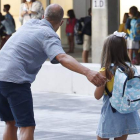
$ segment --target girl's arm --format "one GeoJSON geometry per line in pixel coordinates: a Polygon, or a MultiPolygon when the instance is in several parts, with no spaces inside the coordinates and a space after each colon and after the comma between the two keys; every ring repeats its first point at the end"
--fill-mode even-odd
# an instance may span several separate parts
{"type": "MultiPolygon", "coordinates": [[[[94,93],[95,98],[98,100],[103,96],[105,88],[105,84],[104,86],[98,87],[96,89],[94,93]]],[[[106,77],[105,71],[101,71],[100,73],[105,77],[106,77]]]]}

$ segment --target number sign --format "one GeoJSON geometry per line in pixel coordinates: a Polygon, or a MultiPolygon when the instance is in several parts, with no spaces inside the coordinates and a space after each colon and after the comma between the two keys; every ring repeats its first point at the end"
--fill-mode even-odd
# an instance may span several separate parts
{"type": "Polygon", "coordinates": [[[105,1],[107,0],[93,0],[93,8],[96,9],[96,8],[99,9],[105,8],[105,1]]]}

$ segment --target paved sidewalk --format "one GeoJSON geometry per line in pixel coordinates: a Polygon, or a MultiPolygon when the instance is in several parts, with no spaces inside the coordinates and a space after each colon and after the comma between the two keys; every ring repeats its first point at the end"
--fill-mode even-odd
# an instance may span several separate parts
{"type": "MultiPolygon", "coordinates": [[[[49,93],[34,93],[33,96],[34,100],[35,116],[37,125],[35,133],[35,140],[96,140],[96,130],[100,114],[100,109],[102,105],[102,101],[99,101],[95,100],[93,96],[70,95],[67,94],[49,93]]],[[[140,140],[140,134],[136,134],[138,135],[133,135],[129,136],[128,140],[140,140]]],[[[2,140],[2,134],[4,130],[4,123],[0,122],[0,140],[2,140]]]]}

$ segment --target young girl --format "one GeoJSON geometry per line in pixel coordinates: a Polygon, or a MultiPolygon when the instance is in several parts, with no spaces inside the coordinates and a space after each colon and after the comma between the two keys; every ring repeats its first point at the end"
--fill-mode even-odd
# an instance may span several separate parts
{"type": "Polygon", "coordinates": [[[137,111],[132,113],[126,114],[120,114],[117,110],[114,114],[109,101],[109,97],[105,91],[105,86],[108,87],[107,88],[110,92],[113,90],[114,76],[115,71],[118,65],[124,68],[126,74],[128,74],[129,78],[132,78],[134,74],[133,72],[131,63],[129,58],[127,54],[127,50],[125,38],[124,37],[125,33],[114,32],[114,34],[110,35],[105,41],[102,53],[101,66],[101,68],[100,73],[108,79],[106,85],[101,87],[97,87],[94,94],[96,99],[100,100],[99,99],[103,96],[103,107],[102,107],[100,120],[98,125],[97,134],[97,140],[109,140],[110,138],[114,138],[114,140],[127,140],[127,135],[132,134],[140,133],[140,119],[137,111]]]}
{"type": "Polygon", "coordinates": [[[76,23],[76,20],[75,15],[73,10],[68,10],[67,14],[69,17],[67,20],[66,28],[66,32],[68,39],[69,49],[67,53],[74,53],[74,27],[76,23]]]}
{"type": "Polygon", "coordinates": [[[129,35],[127,39],[127,43],[128,53],[130,59],[132,63],[133,64],[134,64],[138,65],[140,62],[140,58],[138,53],[139,47],[139,42],[140,40],[136,41],[134,40],[135,36],[134,37],[133,29],[134,29],[136,25],[135,24],[135,19],[136,21],[138,17],[137,17],[139,12],[138,11],[137,7],[133,6],[129,9],[129,17],[127,22],[126,23],[126,28],[129,35]],[[134,59],[134,55],[135,53],[135,57],[134,59]]]}

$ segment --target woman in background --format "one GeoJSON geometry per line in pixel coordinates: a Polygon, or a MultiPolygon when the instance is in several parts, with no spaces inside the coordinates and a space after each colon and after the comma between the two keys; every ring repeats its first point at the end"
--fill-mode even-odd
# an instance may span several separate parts
{"type": "Polygon", "coordinates": [[[23,0],[23,3],[21,5],[20,12],[20,16],[19,18],[22,24],[23,24],[29,20],[32,19],[41,19],[43,17],[44,11],[43,7],[41,3],[41,2],[34,0],[23,0]]]}
{"type": "Polygon", "coordinates": [[[129,13],[129,18],[127,20],[126,24],[126,28],[128,32],[127,44],[128,54],[130,59],[133,65],[134,64],[136,65],[140,64],[140,58],[138,53],[139,47],[139,42],[140,40],[135,40],[136,35],[135,37],[134,33],[135,35],[134,30],[136,30],[136,28],[135,23],[136,23],[138,19],[139,12],[137,8],[138,7],[133,6],[131,8],[130,6],[129,13]]]}

